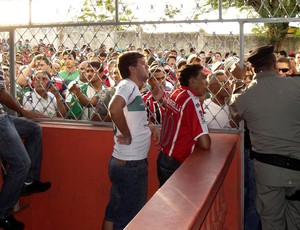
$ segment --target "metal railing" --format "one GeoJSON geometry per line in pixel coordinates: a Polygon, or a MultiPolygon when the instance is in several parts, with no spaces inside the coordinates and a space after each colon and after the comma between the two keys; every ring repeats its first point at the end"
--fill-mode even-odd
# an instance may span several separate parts
{"type": "MultiPolygon", "coordinates": [[[[94,57],[100,59],[102,64],[106,65],[114,59],[113,54],[117,55],[125,50],[133,49],[137,50],[152,49],[158,62],[158,66],[162,67],[166,80],[174,75],[178,75],[177,66],[182,59],[187,59],[190,49],[195,48],[197,56],[201,56],[200,51],[205,52],[207,62],[211,62],[214,58],[217,51],[221,52],[223,61],[225,53],[238,56],[241,64],[245,63],[244,58],[248,51],[259,45],[265,44],[265,40],[259,38],[252,34],[247,34],[245,27],[251,24],[300,22],[298,15],[299,7],[298,1],[291,2],[289,6],[285,5],[284,1],[280,1],[277,10],[268,5],[268,1],[260,1],[261,5],[254,10],[245,3],[240,6],[240,11],[234,10],[235,14],[229,14],[237,2],[217,0],[209,2],[196,0],[191,3],[173,4],[161,2],[155,6],[155,2],[151,5],[137,1],[130,4],[118,1],[112,1],[110,5],[95,5],[95,1],[87,1],[90,5],[74,7],[75,9],[68,8],[65,13],[66,17],[62,21],[42,23],[37,19],[35,8],[38,4],[43,4],[44,1],[28,0],[28,15],[26,23],[4,24],[0,29],[0,38],[3,39],[1,56],[2,65],[9,67],[10,73],[9,77],[10,85],[19,87],[10,87],[10,93],[18,98],[23,97],[23,101],[19,100],[24,106],[24,101],[36,99],[41,102],[34,88],[38,80],[34,82],[37,66],[31,67],[30,73],[25,78],[26,82],[22,86],[20,78],[25,67],[20,69],[19,65],[29,65],[35,48],[50,60],[52,65],[55,59],[59,59],[60,71],[64,71],[66,67],[63,59],[60,55],[66,48],[76,51],[73,70],[78,69],[81,63],[94,57]],[[177,59],[174,68],[165,63],[172,50],[177,51],[177,59]],[[101,15],[106,12],[110,16],[105,19],[95,17],[90,21],[87,15],[101,15]],[[101,44],[112,49],[103,51],[108,56],[101,58],[101,44]],[[89,6],[94,11],[89,14],[83,9],[89,6]],[[8,39],[9,50],[3,49],[4,43],[8,39]],[[172,27],[176,28],[176,32],[163,31],[172,27]],[[141,8],[149,15],[141,17],[141,8]],[[222,27],[227,27],[227,32],[220,32],[222,27]],[[185,49],[185,54],[181,54],[180,49],[185,49]],[[209,51],[212,51],[212,56],[208,59],[209,51]],[[162,14],[158,16],[157,11],[162,12],[162,14]],[[261,16],[267,11],[266,17],[261,16]],[[192,28],[188,32],[185,28],[192,28]],[[159,8],[164,8],[163,13],[159,8]],[[162,53],[163,57],[157,57],[162,53]],[[110,7],[114,8],[109,11],[110,7]],[[223,26],[219,26],[220,22],[223,26]]],[[[91,116],[102,104],[102,111],[107,107],[107,103],[95,103],[84,106],[73,93],[68,81],[62,80],[62,89],[58,89],[60,73],[52,72],[51,80],[57,75],[55,86],[59,93],[59,97],[52,96],[51,102],[56,102],[54,106],[59,116],[67,122],[91,122],[91,116]],[[74,103],[80,109],[89,111],[87,117],[82,116],[86,113],[81,111],[77,117],[72,111],[74,103]],[[62,99],[66,113],[60,111],[57,102],[62,99]]],[[[83,85],[89,87],[90,91],[96,91],[88,96],[89,101],[94,96],[104,101],[106,93],[99,94],[93,85],[91,79],[85,76],[83,85]]],[[[104,69],[104,77],[108,86],[116,85],[113,70],[104,69]]],[[[295,50],[299,46],[291,36],[286,43],[286,49],[295,50]]],[[[96,119],[93,123],[108,121],[108,115],[104,113],[96,119]]],[[[85,70],[78,73],[75,80],[76,84],[80,74],[85,75],[85,70]]],[[[207,68],[211,71],[213,64],[206,63],[207,68]]],[[[57,120],[56,116],[50,116],[52,120],[57,120]]],[[[42,85],[45,91],[49,91],[47,87],[42,85]]],[[[46,111],[50,106],[49,102],[46,106],[46,111]]],[[[228,81],[233,80],[230,74],[228,81]]],[[[209,89],[208,95],[213,96],[209,89]]],[[[149,90],[149,84],[144,91],[149,90]]],[[[224,90],[224,84],[220,89],[224,90]]],[[[155,77],[151,74],[150,79],[155,77]]],[[[225,109],[221,106],[220,111],[225,109]]],[[[79,88],[83,89],[79,83],[79,88]]]]}

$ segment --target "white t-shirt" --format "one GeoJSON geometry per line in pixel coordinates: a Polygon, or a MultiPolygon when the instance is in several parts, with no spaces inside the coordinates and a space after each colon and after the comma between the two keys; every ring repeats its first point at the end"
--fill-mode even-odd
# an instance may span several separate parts
{"type": "Polygon", "coordinates": [[[218,129],[227,128],[231,128],[230,123],[230,117],[229,108],[227,104],[223,105],[225,106],[220,106],[212,101],[209,97],[208,99],[204,100],[204,106],[203,104],[204,110],[204,117],[207,124],[208,128],[212,129],[213,128],[218,129]]]}
{"type": "Polygon", "coordinates": [[[23,103],[24,109],[29,110],[33,110],[41,112],[43,114],[48,116],[52,118],[57,116],[58,107],[57,105],[57,101],[55,97],[51,92],[47,92],[47,98],[45,99],[40,96],[35,90],[33,91],[27,92],[25,93],[23,103]]]}
{"type": "Polygon", "coordinates": [[[148,153],[150,146],[150,140],[151,132],[149,128],[149,124],[145,107],[141,94],[138,87],[134,82],[129,79],[124,79],[117,86],[115,95],[121,96],[126,102],[126,107],[124,108],[124,112],[127,124],[130,130],[132,138],[132,141],[130,145],[123,145],[118,143],[116,137],[120,132],[114,124],[114,139],[115,143],[113,153],[112,155],[117,158],[123,160],[141,160],[147,158],[148,153]]]}
{"type": "MultiPolygon", "coordinates": [[[[101,100],[103,101],[107,91],[108,91],[108,87],[104,84],[102,84],[101,88],[102,89],[97,91],[92,87],[94,86],[89,85],[87,86],[86,95],[88,99],[92,99],[95,95],[96,96],[101,100]]],[[[91,118],[91,116],[94,111],[96,106],[92,107],[89,107],[83,106],[83,110],[81,118],[81,120],[90,120],[91,118]]]]}

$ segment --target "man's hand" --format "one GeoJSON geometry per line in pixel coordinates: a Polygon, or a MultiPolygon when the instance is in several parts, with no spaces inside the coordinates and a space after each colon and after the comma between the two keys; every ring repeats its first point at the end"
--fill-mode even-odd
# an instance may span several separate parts
{"type": "Polygon", "coordinates": [[[157,147],[160,143],[160,135],[161,131],[160,128],[156,127],[154,124],[150,124],[149,127],[151,131],[154,142],[154,143],[157,147]]]}
{"type": "Polygon", "coordinates": [[[76,84],[73,84],[71,88],[70,87],[70,92],[77,96],[79,95],[81,91],[80,87],[76,84]]]}
{"type": "Polygon", "coordinates": [[[54,85],[56,84],[52,83],[48,90],[49,93],[50,91],[53,95],[57,96],[55,95],[59,94],[59,89],[54,85]]]}
{"type": "Polygon", "coordinates": [[[152,95],[156,101],[162,102],[164,95],[164,90],[158,85],[151,90],[152,95]]]}
{"type": "Polygon", "coordinates": [[[37,111],[33,111],[23,110],[21,114],[25,117],[26,117],[35,121],[39,118],[49,118],[48,116],[44,115],[41,113],[37,111]]]}
{"type": "Polygon", "coordinates": [[[247,67],[245,63],[244,64],[242,67],[239,63],[235,63],[236,66],[235,67],[233,71],[232,70],[232,75],[237,79],[239,79],[244,80],[244,79],[246,75],[247,67]]]}
{"type": "Polygon", "coordinates": [[[153,138],[155,145],[159,145],[160,143],[160,132],[161,132],[159,128],[155,127],[155,128],[152,133],[153,138]]]}
{"type": "Polygon", "coordinates": [[[130,145],[132,140],[132,137],[130,136],[124,136],[122,134],[115,136],[117,137],[117,141],[119,144],[130,145]]]}

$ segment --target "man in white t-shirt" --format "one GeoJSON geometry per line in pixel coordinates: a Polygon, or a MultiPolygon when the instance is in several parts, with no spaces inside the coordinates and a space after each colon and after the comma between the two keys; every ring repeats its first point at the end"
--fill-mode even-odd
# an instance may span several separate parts
{"type": "Polygon", "coordinates": [[[117,86],[115,94],[110,103],[109,108],[110,115],[113,122],[115,143],[112,156],[109,167],[109,175],[112,185],[110,193],[110,200],[106,208],[105,219],[103,229],[124,229],[125,227],[140,210],[146,202],[147,196],[148,173],[147,164],[147,157],[150,146],[151,138],[151,131],[156,144],[159,144],[160,134],[160,130],[148,122],[147,115],[140,91],[148,77],[148,68],[145,57],[141,53],[129,51],[119,56],[118,63],[118,69],[123,79],[117,86]]]}
{"type": "Polygon", "coordinates": [[[26,92],[23,101],[23,105],[26,110],[33,110],[41,112],[42,114],[52,118],[53,117],[65,117],[66,113],[66,108],[59,93],[59,91],[55,88],[54,83],[50,81],[51,77],[50,73],[40,70],[34,73],[34,87],[33,91],[26,92]],[[50,88],[51,90],[53,92],[50,92],[50,88]]]}
{"type": "Polygon", "coordinates": [[[231,121],[228,104],[232,93],[231,83],[228,77],[223,70],[218,70],[208,76],[208,83],[209,81],[208,89],[210,93],[211,97],[204,100],[204,117],[209,129],[216,129],[231,128],[231,124],[234,121],[231,121]]]}

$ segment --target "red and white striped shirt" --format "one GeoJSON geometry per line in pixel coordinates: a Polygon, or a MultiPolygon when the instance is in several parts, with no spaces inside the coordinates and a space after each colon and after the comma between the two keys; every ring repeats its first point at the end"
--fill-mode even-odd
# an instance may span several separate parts
{"type": "Polygon", "coordinates": [[[204,119],[203,113],[203,109],[198,97],[196,96],[196,92],[191,88],[182,86],[181,88],[175,90],[168,99],[164,116],[161,135],[161,144],[163,152],[168,155],[174,158],[178,161],[183,162],[193,151],[197,142],[197,140],[201,135],[208,134],[208,129],[204,119]]]}

